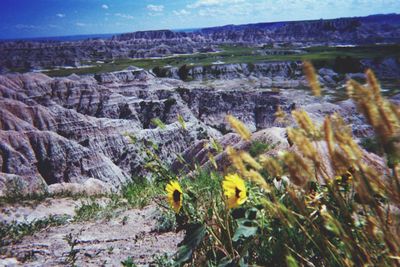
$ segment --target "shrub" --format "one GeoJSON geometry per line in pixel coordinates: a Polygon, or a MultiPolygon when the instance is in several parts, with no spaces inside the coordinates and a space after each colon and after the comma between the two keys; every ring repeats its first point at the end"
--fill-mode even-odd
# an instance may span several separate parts
{"type": "Polygon", "coordinates": [[[383,155],[382,147],[376,137],[366,137],[361,140],[360,144],[363,148],[369,152],[375,153],[375,154],[379,155],[383,155]]]}
{"type": "Polygon", "coordinates": [[[251,144],[250,149],[249,147],[249,152],[252,157],[256,157],[261,154],[265,152],[270,149],[270,145],[266,143],[259,141],[253,141],[251,144]]]}

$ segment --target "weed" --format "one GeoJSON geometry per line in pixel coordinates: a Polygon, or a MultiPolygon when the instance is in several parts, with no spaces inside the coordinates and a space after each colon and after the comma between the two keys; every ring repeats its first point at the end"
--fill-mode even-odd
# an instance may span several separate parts
{"type": "Polygon", "coordinates": [[[113,254],[114,248],[113,246],[108,246],[107,249],[108,254],[113,254]]]}
{"type": "Polygon", "coordinates": [[[0,246],[4,246],[13,243],[18,242],[21,238],[25,236],[32,235],[37,232],[51,226],[56,226],[66,224],[69,220],[71,216],[65,215],[61,216],[51,216],[46,218],[35,220],[31,222],[15,222],[8,224],[4,223],[0,223],[0,246]]]}
{"type": "Polygon", "coordinates": [[[161,210],[158,212],[160,213],[155,216],[156,222],[155,231],[160,233],[165,232],[171,231],[177,227],[175,215],[171,210],[161,210]]]}
{"type": "Polygon", "coordinates": [[[122,191],[122,197],[126,199],[131,207],[136,208],[142,208],[151,203],[153,198],[159,195],[163,190],[162,188],[154,183],[150,182],[144,178],[139,178],[134,182],[130,183],[125,186],[122,191]]]}
{"type": "Polygon", "coordinates": [[[75,209],[75,214],[74,221],[85,221],[97,219],[104,219],[109,220],[114,217],[118,215],[125,207],[124,203],[121,198],[117,195],[112,195],[108,202],[103,205],[100,204],[99,199],[92,198],[83,203],[75,209]]]}
{"type": "Polygon", "coordinates": [[[68,233],[70,234],[65,235],[63,239],[64,240],[68,243],[69,247],[69,252],[67,253],[66,260],[67,263],[71,264],[71,266],[77,266],[75,265],[77,258],[77,254],[79,253],[79,249],[76,249],[76,245],[80,242],[79,241],[77,237],[81,234],[73,235],[72,233],[68,233]]]}
{"type": "Polygon", "coordinates": [[[75,215],[74,220],[77,221],[84,221],[92,219],[98,216],[100,212],[104,211],[103,210],[103,207],[97,202],[95,200],[91,200],[91,201],[86,203],[82,203],[79,207],[75,209],[75,215]]]}
{"type": "Polygon", "coordinates": [[[121,264],[125,267],[135,267],[137,266],[134,262],[132,257],[128,257],[126,260],[122,261],[121,260],[121,264]]]}
{"type": "Polygon", "coordinates": [[[121,223],[122,225],[126,225],[129,217],[128,216],[124,216],[121,221],[121,223]]]}
{"type": "Polygon", "coordinates": [[[165,253],[161,255],[156,255],[153,260],[153,265],[155,266],[172,267],[176,266],[176,263],[171,256],[166,253],[165,253]]]}

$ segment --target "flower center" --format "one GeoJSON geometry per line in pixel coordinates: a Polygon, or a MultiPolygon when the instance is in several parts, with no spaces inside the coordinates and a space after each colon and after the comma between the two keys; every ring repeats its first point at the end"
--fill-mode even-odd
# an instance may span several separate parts
{"type": "Polygon", "coordinates": [[[179,202],[180,200],[181,193],[177,190],[174,190],[173,195],[173,201],[175,202],[179,202]]]}
{"type": "Polygon", "coordinates": [[[236,198],[240,198],[240,194],[241,190],[236,187],[235,190],[235,194],[236,198]]]}

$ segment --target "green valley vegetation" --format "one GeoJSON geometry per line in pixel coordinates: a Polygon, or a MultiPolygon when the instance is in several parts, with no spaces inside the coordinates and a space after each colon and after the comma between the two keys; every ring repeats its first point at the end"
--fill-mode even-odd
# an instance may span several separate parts
{"type": "Polygon", "coordinates": [[[219,47],[219,52],[211,53],[198,53],[187,55],[176,55],[160,58],[132,59],[117,59],[103,63],[81,62],[89,67],[77,68],[56,69],[43,72],[50,76],[67,76],[73,73],[78,74],[92,74],[110,72],[123,70],[130,66],[134,66],[150,70],[167,66],[176,67],[181,67],[185,65],[189,68],[196,66],[206,66],[211,65],[216,62],[231,63],[253,63],[283,61],[296,61],[311,60],[316,67],[329,67],[341,73],[345,73],[351,71],[359,71],[358,67],[360,59],[371,59],[379,61],[386,57],[400,58],[400,44],[390,45],[342,46],[333,47],[325,46],[320,46],[301,48],[290,47],[272,48],[268,46],[260,47],[248,47],[233,45],[225,45],[219,47]]]}

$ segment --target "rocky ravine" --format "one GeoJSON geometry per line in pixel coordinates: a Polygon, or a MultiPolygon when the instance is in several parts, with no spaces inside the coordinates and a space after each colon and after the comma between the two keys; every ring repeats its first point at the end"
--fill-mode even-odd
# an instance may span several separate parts
{"type": "MultiPolygon", "coordinates": [[[[226,76],[216,80],[185,82],[177,79],[159,78],[146,71],[132,67],[124,71],[85,76],[72,75],[64,78],[51,78],[39,73],[11,74],[0,76],[0,195],[19,193],[37,193],[47,191],[57,193],[63,190],[104,192],[117,191],[135,176],[147,175],[144,165],[145,156],[141,149],[153,143],[159,147],[154,151],[168,164],[173,162],[177,155],[184,152],[199,141],[212,137],[219,139],[230,130],[224,118],[228,114],[232,114],[242,120],[253,131],[279,125],[274,122],[274,114],[278,104],[288,111],[294,108],[302,108],[311,113],[313,120],[320,121],[324,115],[337,111],[346,116],[349,123],[354,124],[353,130],[358,135],[368,135],[369,131],[362,118],[354,114],[354,106],[347,101],[334,104],[308,96],[304,90],[283,89],[291,87],[305,87],[305,80],[299,73],[299,66],[290,64],[273,68],[274,72],[266,76],[226,76]],[[166,124],[165,128],[156,127],[151,121],[157,117],[166,124]],[[182,115],[186,123],[186,131],[177,121],[178,115],[182,115]],[[124,133],[134,135],[138,142],[133,145],[124,133]],[[270,90],[272,86],[282,90],[270,90]],[[287,71],[296,74],[287,76],[287,71]]],[[[324,70],[320,80],[329,89],[329,71],[324,70]]]]}

